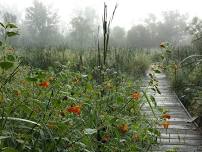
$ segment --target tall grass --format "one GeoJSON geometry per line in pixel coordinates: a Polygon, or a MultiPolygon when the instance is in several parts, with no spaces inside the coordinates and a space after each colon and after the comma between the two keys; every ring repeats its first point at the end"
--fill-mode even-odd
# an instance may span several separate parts
{"type": "MultiPolygon", "coordinates": [[[[201,102],[202,96],[201,91],[202,93],[202,83],[201,79],[202,75],[202,57],[199,50],[194,46],[185,46],[187,47],[183,47],[173,48],[170,55],[169,59],[169,63],[170,63],[167,68],[167,74],[169,77],[171,81],[173,88],[176,92],[183,103],[190,111],[193,115],[197,116],[202,117],[202,113],[200,109],[197,107],[201,107],[202,103],[201,102]]],[[[201,125],[202,120],[199,121],[200,125],[201,125]]]]}

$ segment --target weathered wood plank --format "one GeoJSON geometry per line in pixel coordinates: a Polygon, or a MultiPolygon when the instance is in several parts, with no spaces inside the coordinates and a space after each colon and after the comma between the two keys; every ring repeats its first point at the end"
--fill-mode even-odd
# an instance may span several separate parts
{"type": "Polygon", "coordinates": [[[194,139],[186,139],[184,138],[183,140],[175,139],[160,139],[162,138],[158,139],[158,143],[161,145],[168,145],[166,144],[173,145],[181,145],[196,146],[200,146],[202,142],[202,139],[192,140],[194,139]]]}
{"type": "MultiPolygon", "coordinates": [[[[188,123],[188,122],[191,118],[187,111],[180,102],[175,93],[172,89],[168,80],[167,79],[165,74],[159,73],[161,74],[156,74],[156,76],[159,81],[159,89],[161,93],[162,94],[155,94],[153,91],[149,92],[150,95],[154,95],[157,103],[157,107],[160,108],[168,110],[169,114],[171,115],[171,119],[169,121],[171,125],[170,125],[168,129],[163,128],[161,125],[157,126],[158,130],[161,132],[161,136],[158,138],[159,146],[153,146],[151,150],[152,151],[165,152],[165,151],[173,148],[176,147],[177,152],[202,152],[202,134],[199,129],[198,129],[194,123],[188,123]]],[[[149,117],[150,119],[154,119],[154,117],[150,108],[148,104],[145,104],[142,109],[143,113],[149,117]]],[[[157,116],[161,115],[160,111],[154,110],[157,116]]],[[[148,79],[143,82],[148,83],[148,79]]]]}
{"type": "Polygon", "coordinates": [[[173,139],[184,140],[188,139],[195,140],[201,140],[201,135],[199,134],[194,134],[196,135],[192,134],[169,134],[161,133],[161,137],[159,138],[164,139],[173,139]]]}
{"type": "Polygon", "coordinates": [[[167,130],[163,128],[159,128],[159,130],[161,133],[168,134],[186,134],[199,135],[200,134],[198,130],[196,129],[186,129],[172,128],[167,129],[167,130]]]}
{"type": "Polygon", "coordinates": [[[165,152],[167,150],[176,149],[177,152],[202,152],[202,146],[198,146],[184,145],[171,145],[167,144],[167,145],[156,146],[151,149],[152,152],[158,151],[159,152],[165,152]]]}

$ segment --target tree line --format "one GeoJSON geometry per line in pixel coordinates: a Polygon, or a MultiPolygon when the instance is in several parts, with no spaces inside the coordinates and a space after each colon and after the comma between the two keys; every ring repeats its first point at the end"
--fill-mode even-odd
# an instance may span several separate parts
{"type": "MultiPolygon", "coordinates": [[[[66,25],[60,26],[60,20],[58,14],[48,7],[41,2],[34,1],[32,5],[26,9],[25,16],[24,20],[19,21],[18,17],[13,13],[3,9],[0,13],[1,19],[5,22],[10,22],[17,23],[20,30],[20,36],[14,39],[11,39],[11,43],[17,47],[22,48],[45,48],[60,47],[83,50],[81,49],[85,49],[96,48],[97,43],[97,39],[102,36],[102,34],[98,35],[99,19],[96,12],[93,8],[85,8],[84,10],[78,11],[74,17],[72,17],[70,23],[69,22],[70,27],[67,31],[66,25]]],[[[117,26],[113,27],[110,31],[110,47],[119,48],[158,48],[160,41],[167,41],[173,44],[184,45],[189,44],[193,35],[200,37],[201,29],[202,24],[200,19],[195,16],[190,24],[188,21],[188,15],[178,13],[180,12],[175,11],[162,12],[162,19],[158,20],[156,16],[152,14],[149,15],[142,24],[133,25],[128,31],[122,27],[117,26]]],[[[0,32],[0,37],[3,37],[1,30],[0,32]]]]}

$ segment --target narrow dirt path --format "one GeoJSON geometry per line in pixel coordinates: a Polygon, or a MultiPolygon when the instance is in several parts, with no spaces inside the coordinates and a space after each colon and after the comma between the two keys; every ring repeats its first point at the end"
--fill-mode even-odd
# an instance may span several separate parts
{"type": "MultiPolygon", "coordinates": [[[[202,134],[201,132],[193,122],[190,122],[191,118],[189,114],[184,107],[177,97],[175,93],[171,89],[171,87],[167,79],[165,74],[161,73],[160,74],[156,74],[156,76],[159,82],[159,89],[162,93],[159,95],[154,95],[157,103],[157,106],[166,109],[171,116],[171,120],[170,118],[169,121],[171,124],[167,130],[162,127],[163,126],[158,126],[159,131],[161,132],[161,136],[158,140],[159,146],[154,146],[151,151],[155,151],[164,152],[171,149],[176,149],[176,152],[202,152],[202,134]]],[[[144,108],[144,110],[152,119],[152,113],[150,109],[146,104],[144,108]]],[[[156,114],[159,115],[158,111],[156,114]]]]}

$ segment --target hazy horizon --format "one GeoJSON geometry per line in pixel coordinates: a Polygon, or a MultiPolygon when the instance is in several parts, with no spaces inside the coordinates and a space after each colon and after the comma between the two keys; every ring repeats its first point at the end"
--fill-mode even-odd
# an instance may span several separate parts
{"type": "MultiPolygon", "coordinates": [[[[69,1],[63,0],[39,0],[57,12],[61,22],[68,25],[69,22],[74,15],[76,11],[81,10],[87,7],[91,7],[95,9],[98,16],[101,18],[103,11],[103,4],[105,1],[108,6],[110,11],[112,11],[116,3],[118,4],[118,8],[114,19],[113,26],[120,26],[126,29],[132,28],[131,27],[136,24],[141,24],[146,19],[150,13],[156,15],[158,20],[160,20],[161,13],[164,11],[178,11],[182,14],[189,14],[190,17],[199,16],[197,17],[202,17],[202,10],[199,4],[202,4],[199,0],[181,0],[175,1],[177,0],[171,0],[167,3],[159,0],[150,1],[146,0],[139,1],[127,0],[67,0],[69,1]]],[[[0,0],[0,6],[14,12],[14,13],[18,14],[22,17],[24,16],[26,7],[32,6],[33,0],[8,0],[10,1],[4,0],[0,0]]]]}

